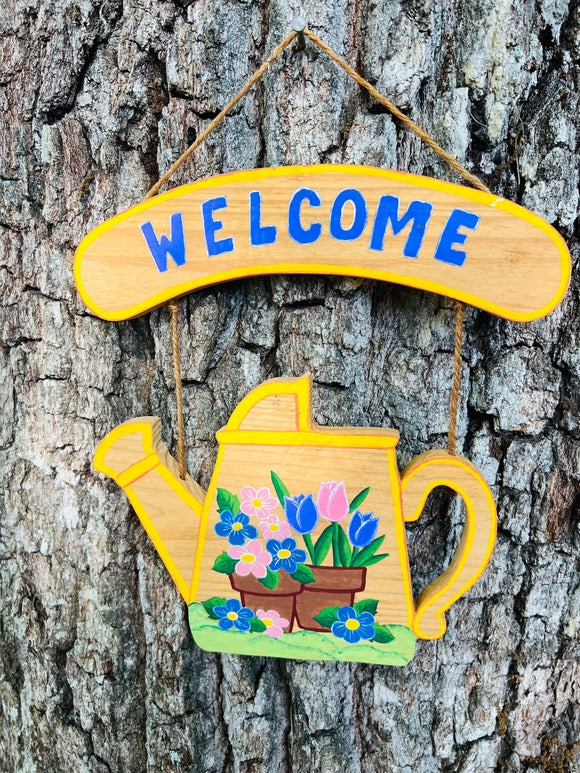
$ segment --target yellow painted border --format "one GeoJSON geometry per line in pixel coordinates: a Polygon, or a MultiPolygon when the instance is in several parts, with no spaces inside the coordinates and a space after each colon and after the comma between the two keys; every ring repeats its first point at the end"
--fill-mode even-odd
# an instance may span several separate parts
{"type": "Polygon", "coordinates": [[[194,563],[193,574],[188,596],[187,601],[188,605],[194,602],[196,598],[199,586],[201,572],[203,552],[204,552],[207,529],[210,517],[210,508],[213,501],[216,490],[224,454],[224,447],[220,444],[212,478],[207,493],[202,512],[194,563]]]}
{"type": "Polygon", "coordinates": [[[157,454],[153,453],[130,467],[117,476],[116,482],[121,488],[125,488],[135,482],[157,466],[161,462],[157,454]]]}
{"type": "Polygon", "coordinates": [[[389,454],[389,479],[393,495],[393,502],[395,525],[395,533],[398,549],[398,556],[402,574],[405,600],[407,611],[407,627],[412,630],[414,617],[414,603],[408,553],[402,498],[401,481],[395,454],[389,454]]]}
{"type": "Polygon", "coordinates": [[[365,435],[360,435],[355,432],[339,434],[326,433],[318,429],[310,431],[283,431],[279,432],[269,431],[234,431],[222,430],[218,432],[216,436],[219,442],[223,444],[258,445],[317,446],[351,448],[394,448],[398,441],[399,436],[365,435]]]}
{"type": "Polygon", "coordinates": [[[422,176],[363,166],[338,164],[331,165],[294,166],[249,170],[220,175],[177,188],[139,204],[100,224],[84,238],[76,251],[73,272],[78,291],[87,307],[102,319],[117,321],[141,315],[170,300],[200,288],[241,278],[273,274],[316,274],[360,277],[392,282],[451,297],[513,321],[525,322],[547,315],[562,301],[570,281],[571,261],[566,244],[558,232],[539,216],[514,203],[491,194],[459,185],[422,176]],[[392,272],[314,263],[292,263],[249,267],[228,271],[216,272],[205,278],[177,284],[141,303],[113,312],[102,309],[92,299],[83,284],[81,274],[82,258],[88,247],[113,227],[136,214],[154,207],[161,202],[177,198],[197,190],[209,189],[236,182],[253,182],[279,176],[330,174],[333,173],[380,177],[424,189],[439,191],[501,210],[529,223],[546,234],[557,247],[560,258],[561,280],[553,300],[540,309],[532,312],[516,312],[470,293],[459,291],[437,282],[405,276],[392,272]]]}
{"type": "MultiPolygon", "coordinates": [[[[447,591],[454,585],[464,567],[473,546],[477,525],[475,509],[471,498],[462,486],[446,478],[437,478],[430,481],[413,513],[405,517],[405,522],[415,521],[419,518],[429,495],[437,486],[447,486],[460,495],[465,503],[466,511],[466,520],[460,543],[451,563],[458,557],[458,563],[444,584],[434,588],[434,592],[426,598],[421,600],[420,606],[416,609],[412,629],[416,636],[423,639],[436,639],[441,637],[446,629],[445,611],[449,608],[476,583],[483,573],[491,558],[497,535],[497,519],[495,502],[487,483],[479,471],[467,460],[462,457],[453,457],[446,455],[436,456],[434,451],[432,456],[415,467],[411,467],[403,479],[401,485],[402,494],[411,479],[427,467],[443,463],[459,467],[468,472],[479,484],[485,495],[491,518],[491,527],[485,552],[478,570],[443,604],[434,612],[441,625],[439,633],[434,635],[425,635],[420,628],[420,621],[427,610],[447,591]]],[[[427,587],[437,586],[437,579],[427,587]]]]}

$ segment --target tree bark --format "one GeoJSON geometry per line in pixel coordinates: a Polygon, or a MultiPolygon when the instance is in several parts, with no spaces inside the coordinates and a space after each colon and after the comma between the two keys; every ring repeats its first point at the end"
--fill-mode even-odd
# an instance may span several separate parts
{"type": "MultiPolygon", "coordinates": [[[[560,308],[547,318],[530,324],[513,324],[473,309],[467,309],[457,448],[483,470],[498,503],[499,531],[495,553],[482,579],[450,610],[445,638],[418,643],[416,658],[405,668],[277,660],[209,654],[195,647],[188,629],[184,604],[121,491],[91,467],[94,449],[110,428],[136,415],[160,415],[169,447],[175,448],[175,407],[168,310],[162,309],[134,321],[109,324],[89,314],[75,291],[71,269],[75,246],[92,227],[136,202],[235,93],[290,28],[297,7],[287,0],[164,2],[54,0],[50,3],[4,1],[0,6],[0,250],[2,279],[0,429],[0,772],[163,771],[341,771],[573,771],[580,763],[580,589],[579,581],[580,383],[578,275],[560,308]]],[[[498,194],[532,209],[560,229],[577,264],[580,9],[566,0],[457,2],[307,0],[300,9],[312,29],[498,194]]],[[[426,449],[446,446],[453,361],[453,312],[448,299],[392,285],[347,278],[277,276],[229,283],[182,300],[180,318],[188,470],[205,487],[217,453],[215,434],[242,397],[267,377],[313,374],[315,419],[321,424],[390,427],[400,430],[399,466],[426,449]]],[[[309,41],[293,45],[173,179],[173,185],[241,168],[322,162],[364,163],[459,181],[416,137],[400,126],[309,41]]],[[[447,566],[458,539],[464,514],[455,501],[440,493],[408,533],[415,592],[447,566]]]]}

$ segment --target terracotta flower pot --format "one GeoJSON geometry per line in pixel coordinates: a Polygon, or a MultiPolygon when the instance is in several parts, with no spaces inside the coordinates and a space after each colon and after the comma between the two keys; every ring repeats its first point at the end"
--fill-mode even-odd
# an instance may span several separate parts
{"type": "Polygon", "coordinates": [[[366,582],[366,567],[355,568],[327,567],[309,565],[317,581],[303,586],[303,591],[296,599],[296,612],[298,625],[305,630],[318,631],[326,631],[331,630],[322,626],[314,619],[325,607],[334,606],[352,606],[357,592],[364,590],[366,582]]]}
{"type": "Polygon", "coordinates": [[[233,589],[240,593],[242,605],[251,609],[255,612],[259,609],[267,610],[272,609],[276,610],[279,616],[288,620],[289,625],[286,631],[291,633],[296,617],[296,598],[302,593],[303,585],[295,580],[282,569],[279,573],[280,577],[277,587],[273,589],[268,589],[251,574],[245,577],[234,574],[229,575],[230,583],[233,589]]]}

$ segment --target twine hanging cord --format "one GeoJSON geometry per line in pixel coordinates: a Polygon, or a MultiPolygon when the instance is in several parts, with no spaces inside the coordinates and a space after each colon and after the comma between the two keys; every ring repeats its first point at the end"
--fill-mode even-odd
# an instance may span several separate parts
{"type": "Polygon", "coordinates": [[[185,449],[183,411],[181,367],[179,350],[178,327],[178,323],[179,303],[175,300],[171,300],[167,305],[171,315],[172,342],[173,354],[174,376],[176,396],[177,414],[178,448],[178,464],[180,477],[184,480],[186,476],[185,449]]]}
{"type": "MultiPolygon", "coordinates": [[[[491,193],[490,189],[476,176],[471,173],[452,156],[436,143],[434,139],[363,78],[314,33],[305,28],[301,30],[295,29],[277,46],[236,95],[211,122],[206,128],[147,193],[144,200],[152,198],[220,123],[230,111],[242,98],[263,76],[271,65],[297,36],[301,39],[303,35],[307,37],[324,52],[361,86],[367,90],[374,99],[385,107],[401,122],[475,188],[485,192],[491,193]]],[[[179,307],[177,301],[173,300],[167,304],[172,316],[172,333],[174,368],[176,391],[178,431],[178,460],[181,478],[185,478],[185,460],[181,374],[178,340],[177,318],[179,307]]],[[[448,441],[450,453],[455,454],[457,417],[460,385],[462,332],[463,316],[465,304],[455,301],[454,306],[456,315],[454,369],[454,375],[451,396],[451,411],[448,441]]]]}
{"type": "Polygon", "coordinates": [[[448,446],[451,454],[456,454],[456,434],[461,372],[461,354],[463,334],[463,321],[465,304],[455,300],[453,305],[456,317],[455,334],[454,365],[453,382],[451,394],[450,419],[448,435],[448,446]]]}
{"type": "Polygon", "coordinates": [[[147,193],[144,200],[146,200],[156,195],[162,187],[189,157],[205,140],[213,130],[217,127],[230,111],[261,78],[273,63],[298,34],[296,31],[292,31],[272,52],[271,54],[251,77],[233,99],[219,113],[196,139],[147,193]]]}

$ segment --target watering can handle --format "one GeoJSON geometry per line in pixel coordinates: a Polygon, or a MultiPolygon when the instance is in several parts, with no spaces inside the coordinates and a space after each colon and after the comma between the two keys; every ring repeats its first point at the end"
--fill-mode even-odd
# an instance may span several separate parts
{"type": "Polygon", "coordinates": [[[429,451],[415,458],[404,470],[401,485],[404,518],[406,522],[418,520],[429,494],[436,486],[444,485],[456,491],[464,501],[466,509],[466,520],[459,546],[449,566],[441,576],[427,586],[414,603],[414,614],[413,631],[418,638],[433,639],[441,637],[446,630],[445,611],[475,583],[489,562],[495,541],[497,524],[496,508],[490,489],[480,472],[466,458],[444,451],[429,451]]]}

